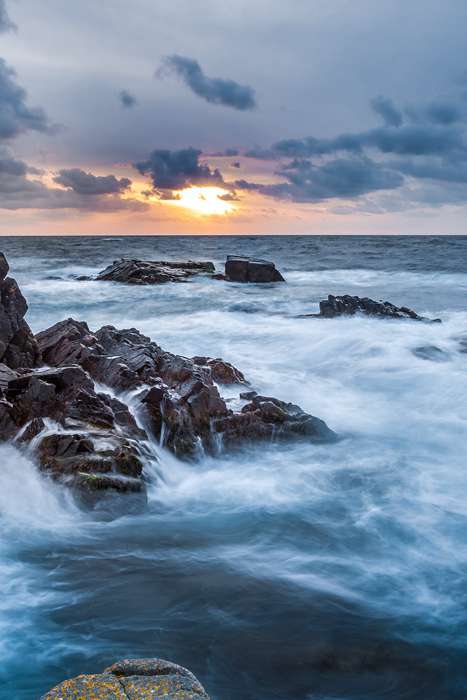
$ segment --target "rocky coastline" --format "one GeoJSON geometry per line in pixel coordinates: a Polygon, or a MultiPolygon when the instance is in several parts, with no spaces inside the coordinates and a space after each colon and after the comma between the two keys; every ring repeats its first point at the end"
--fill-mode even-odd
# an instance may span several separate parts
{"type": "Polygon", "coordinates": [[[298,406],[274,397],[261,396],[253,390],[245,391],[249,384],[241,371],[223,359],[200,356],[190,358],[168,352],[137,330],[105,326],[93,332],[84,321],[66,319],[34,336],[25,319],[27,304],[15,281],[7,276],[9,263],[1,257],[0,351],[0,441],[14,440],[20,448],[29,449],[40,470],[51,478],[71,488],[79,503],[92,507],[106,495],[131,495],[140,508],[144,504],[148,475],[144,470],[145,460],[158,458],[151,446],[155,442],[184,460],[195,460],[203,454],[217,455],[224,450],[236,450],[263,441],[307,440],[313,442],[333,442],[338,437],[322,420],[305,412],[298,406]],[[231,409],[221,393],[222,385],[237,385],[240,408],[231,409]],[[132,395],[131,407],[122,397],[132,395]]]}

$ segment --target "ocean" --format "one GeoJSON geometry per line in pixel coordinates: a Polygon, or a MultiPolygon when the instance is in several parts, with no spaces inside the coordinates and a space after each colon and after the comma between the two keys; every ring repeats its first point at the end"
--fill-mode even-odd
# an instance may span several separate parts
{"type": "Polygon", "coordinates": [[[240,368],[258,392],[293,402],[322,419],[342,438],[335,444],[266,444],[185,464],[159,446],[159,478],[150,486],[148,511],[104,521],[78,509],[68,493],[41,476],[28,456],[11,444],[0,445],[0,699],[35,700],[60,680],[86,672],[97,672],[120,658],[160,656],[192,669],[215,700],[466,700],[467,688],[467,356],[460,341],[467,338],[467,237],[245,236],[70,237],[2,237],[0,245],[29,304],[28,321],[35,333],[66,317],[87,321],[92,330],[109,323],[121,328],[136,327],[170,352],[221,357],[240,368]],[[139,287],[76,279],[96,273],[117,258],[213,260],[220,270],[227,254],[246,254],[273,260],[287,279],[287,285],[243,285],[198,277],[189,283],[139,287]],[[360,317],[329,319],[300,318],[301,314],[314,313],[327,294],[356,294],[409,306],[424,315],[443,319],[439,325],[360,317]],[[441,351],[432,356],[413,350],[434,346],[441,351]]]}

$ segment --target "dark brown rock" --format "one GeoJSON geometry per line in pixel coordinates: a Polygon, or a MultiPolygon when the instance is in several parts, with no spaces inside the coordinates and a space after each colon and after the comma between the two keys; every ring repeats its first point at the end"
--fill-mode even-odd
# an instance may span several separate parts
{"type": "Polygon", "coordinates": [[[236,384],[248,384],[242,372],[231,364],[219,358],[214,359],[206,357],[197,356],[192,358],[195,364],[206,367],[210,369],[212,378],[214,382],[225,385],[236,384]]]}
{"type": "MultiPolygon", "coordinates": [[[[94,380],[107,385],[118,391],[141,389],[139,396],[144,415],[154,436],[179,457],[194,458],[203,450],[215,453],[221,443],[230,448],[245,441],[297,438],[305,438],[312,441],[333,440],[336,436],[322,421],[307,414],[298,407],[273,398],[257,397],[255,393],[248,394],[250,403],[241,411],[230,410],[215,384],[247,383],[243,374],[232,365],[221,360],[204,357],[188,358],[168,353],[135,329],[118,330],[111,326],[105,326],[92,334],[86,324],[69,319],[36,336],[44,358],[49,364],[67,362],[69,358],[78,361],[94,380]]],[[[84,416],[99,416],[101,420],[106,420],[106,409],[94,408],[83,389],[76,393],[73,406],[68,409],[68,416],[77,417],[77,406],[84,402],[84,416]]],[[[107,405],[115,418],[115,408],[107,401],[107,405]]],[[[92,400],[103,400],[102,395],[92,400]]]]}
{"type": "Polygon", "coordinates": [[[209,274],[214,273],[215,269],[213,262],[206,262],[190,261],[184,262],[162,261],[146,261],[130,259],[121,259],[113,263],[97,275],[96,280],[115,281],[129,284],[146,285],[161,284],[169,282],[185,282],[190,278],[200,273],[209,274]]]}
{"type": "Polygon", "coordinates": [[[4,255],[0,253],[0,362],[5,364],[12,369],[16,369],[20,367],[34,367],[40,365],[40,356],[36,342],[32,333],[24,318],[27,311],[27,304],[15,280],[6,276],[9,268],[4,255]]]}
{"type": "Polygon", "coordinates": [[[273,262],[245,257],[229,255],[225,264],[225,276],[227,280],[232,281],[249,283],[260,283],[281,282],[285,281],[282,275],[276,268],[273,262]]]}
{"type": "Polygon", "coordinates": [[[432,323],[437,322],[441,322],[440,319],[430,319],[420,316],[414,311],[406,307],[398,307],[388,301],[382,302],[378,302],[367,297],[363,298],[356,296],[345,295],[341,296],[328,295],[327,300],[320,301],[320,313],[306,315],[306,317],[314,317],[333,318],[339,316],[346,316],[358,314],[380,317],[402,319],[408,319],[432,323]]]}

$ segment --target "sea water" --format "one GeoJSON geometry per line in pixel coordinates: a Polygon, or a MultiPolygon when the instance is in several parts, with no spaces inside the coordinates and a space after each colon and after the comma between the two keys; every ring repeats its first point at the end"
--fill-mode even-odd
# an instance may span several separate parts
{"type": "Polygon", "coordinates": [[[85,672],[97,672],[120,658],[160,656],[188,667],[198,676],[214,700],[464,700],[467,695],[467,359],[459,340],[467,336],[467,237],[110,237],[2,238],[0,245],[29,304],[28,320],[35,333],[67,317],[86,321],[93,330],[105,324],[137,328],[165,349],[183,355],[221,357],[240,368],[257,391],[293,402],[326,421],[342,438],[336,445],[267,444],[186,464],[154,444],[159,456],[158,474],[149,489],[149,508],[144,514],[119,517],[105,522],[79,510],[65,490],[41,476],[28,455],[11,444],[0,446],[0,699],[34,700],[60,680],[85,672]],[[141,287],[76,279],[96,273],[117,258],[213,260],[220,270],[227,254],[247,254],[274,260],[288,284],[244,285],[198,277],[188,283],[141,287]],[[318,302],[329,294],[356,294],[412,307],[420,314],[442,318],[441,325],[357,317],[324,320],[298,317],[318,310],[318,302]],[[413,350],[434,346],[440,350],[430,360],[413,350]]]}

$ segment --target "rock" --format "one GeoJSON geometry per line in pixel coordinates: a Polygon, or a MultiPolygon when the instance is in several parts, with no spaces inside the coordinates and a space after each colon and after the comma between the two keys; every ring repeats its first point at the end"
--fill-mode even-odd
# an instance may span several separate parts
{"type": "Polygon", "coordinates": [[[23,443],[35,440],[35,450],[41,470],[54,479],[60,481],[76,490],[82,487],[94,491],[114,490],[119,492],[136,491],[144,492],[143,471],[143,446],[146,435],[138,426],[125,405],[109,395],[95,392],[93,382],[81,366],[75,365],[45,370],[38,370],[15,376],[9,380],[4,391],[4,399],[0,404],[0,439],[9,439],[18,434],[18,441],[23,443]]]}
{"type": "Polygon", "coordinates": [[[213,359],[212,358],[196,356],[192,358],[195,365],[206,367],[210,369],[212,378],[214,382],[225,385],[238,384],[248,384],[242,372],[229,363],[219,358],[213,359]]]}
{"type": "MultiPolygon", "coordinates": [[[[245,441],[280,439],[303,437],[312,441],[331,440],[336,436],[325,424],[290,404],[274,399],[254,398],[251,404],[251,410],[235,411],[230,410],[215,384],[247,384],[244,375],[231,364],[219,359],[204,357],[187,358],[167,352],[135,329],[119,330],[111,326],[105,326],[93,334],[85,323],[68,319],[39,334],[37,338],[45,362],[53,366],[76,362],[95,380],[117,391],[140,390],[138,395],[144,419],[156,439],[181,458],[193,459],[203,451],[216,453],[221,443],[230,448],[245,441]],[[285,414],[281,422],[278,416],[281,410],[285,414]]],[[[87,413],[93,415],[97,412],[87,408],[87,413]]]]}
{"type": "Polygon", "coordinates": [[[285,282],[284,278],[272,262],[245,257],[228,255],[225,265],[225,276],[228,281],[258,283],[285,282]]]}
{"type": "Polygon", "coordinates": [[[40,357],[36,341],[24,317],[27,311],[27,304],[15,280],[6,276],[9,270],[8,264],[4,255],[0,252],[0,362],[6,365],[11,369],[16,369],[20,367],[34,367],[40,365],[40,357]]]}
{"type": "Polygon", "coordinates": [[[382,302],[378,302],[366,297],[362,298],[355,296],[348,295],[338,296],[328,295],[328,299],[320,302],[320,314],[308,314],[303,317],[315,317],[332,318],[344,315],[353,315],[361,313],[366,315],[400,319],[408,319],[433,323],[442,321],[439,319],[430,319],[420,316],[414,311],[406,307],[398,307],[388,301],[382,302]]]}
{"type": "Polygon", "coordinates": [[[211,262],[203,262],[191,261],[183,262],[161,261],[145,261],[129,259],[121,259],[113,263],[97,275],[96,280],[116,281],[129,284],[148,285],[170,282],[184,282],[195,275],[200,273],[211,274],[215,272],[215,265],[211,262]]]}
{"type": "Polygon", "coordinates": [[[420,346],[412,350],[413,354],[421,359],[437,362],[445,362],[449,361],[449,354],[436,346],[429,345],[427,346],[420,346]]]}
{"type": "Polygon", "coordinates": [[[41,700],[142,700],[146,698],[166,700],[209,700],[207,693],[192,673],[186,669],[170,662],[159,659],[142,659],[138,660],[125,660],[117,663],[104,670],[101,674],[93,675],[82,675],[70,680],[65,681],[44,695],[41,700]]]}
{"type": "Polygon", "coordinates": [[[249,401],[240,412],[229,415],[227,420],[221,418],[214,422],[214,429],[222,433],[223,442],[225,446],[233,446],[244,441],[254,441],[260,437],[265,440],[275,439],[280,441],[300,438],[316,442],[332,442],[337,440],[337,435],[327,425],[324,421],[303,411],[299,406],[270,397],[261,396],[253,392],[241,393],[240,397],[249,401]]]}

